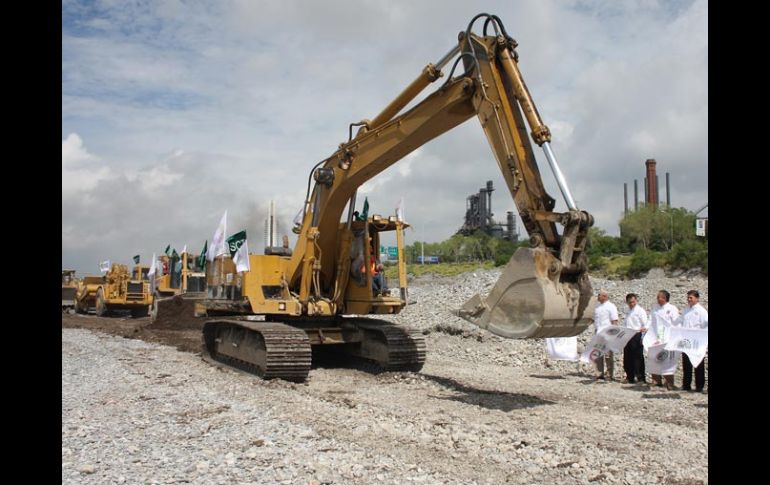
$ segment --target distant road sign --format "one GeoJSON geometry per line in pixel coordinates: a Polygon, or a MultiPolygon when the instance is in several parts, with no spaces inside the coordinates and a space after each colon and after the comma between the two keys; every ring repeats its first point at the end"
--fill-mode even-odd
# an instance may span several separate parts
{"type": "Polygon", "coordinates": [[[387,249],[387,251],[389,259],[397,259],[398,257],[398,249],[397,247],[389,246],[387,249]]]}

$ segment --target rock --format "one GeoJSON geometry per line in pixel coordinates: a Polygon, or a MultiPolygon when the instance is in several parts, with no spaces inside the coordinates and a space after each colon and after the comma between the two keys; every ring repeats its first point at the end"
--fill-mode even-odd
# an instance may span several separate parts
{"type": "Polygon", "coordinates": [[[78,468],[79,472],[83,474],[91,474],[95,473],[96,469],[97,468],[93,465],[83,465],[78,468]]]}

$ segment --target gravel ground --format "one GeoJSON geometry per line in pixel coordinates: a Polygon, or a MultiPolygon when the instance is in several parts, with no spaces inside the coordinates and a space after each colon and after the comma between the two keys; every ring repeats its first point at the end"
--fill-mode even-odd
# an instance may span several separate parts
{"type": "MultiPolygon", "coordinates": [[[[673,392],[643,386],[593,382],[591,369],[580,370],[576,363],[547,361],[543,340],[506,340],[484,332],[452,314],[477,290],[485,294],[500,274],[497,269],[448,278],[420,278],[410,288],[411,305],[393,320],[423,328],[428,342],[428,359],[422,372],[372,375],[355,369],[314,367],[306,384],[267,381],[207,364],[191,349],[195,331],[152,333],[140,329],[144,322],[112,318],[119,335],[108,335],[110,319],[63,315],[62,342],[62,483],[167,483],[345,484],[652,483],[679,485],[708,483],[708,394],[673,392]]],[[[670,278],[654,271],[647,279],[626,281],[593,280],[595,290],[603,286],[621,311],[624,294],[630,290],[640,294],[640,304],[649,309],[658,288],[672,291],[672,303],[683,308],[685,291],[696,287],[707,307],[708,280],[697,276],[670,278]]],[[[591,327],[579,339],[585,342],[594,331],[591,327]]]]}

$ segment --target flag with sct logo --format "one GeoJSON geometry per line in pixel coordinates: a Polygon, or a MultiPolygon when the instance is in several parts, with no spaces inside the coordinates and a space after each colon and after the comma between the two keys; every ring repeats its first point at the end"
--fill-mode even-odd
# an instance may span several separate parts
{"type": "Polygon", "coordinates": [[[677,351],[665,350],[666,344],[657,344],[649,347],[646,362],[646,371],[652,374],[663,375],[672,375],[675,373],[679,359],[680,352],[677,351]]]}
{"type": "Polygon", "coordinates": [[[140,255],[135,255],[133,258],[133,259],[135,263],[135,264],[139,264],[140,260],[140,255]]]}
{"type": "Polygon", "coordinates": [[[217,256],[228,253],[225,239],[226,229],[227,209],[221,219],[218,227],[213,237],[212,244],[208,249],[207,259],[212,262],[217,256]]]}
{"type": "Polygon", "coordinates": [[[665,345],[665,350],[678,351],[685,353],[689,358],[693,366],[697,367],[705,357],[708,345],[708,329],[687,328],[672,326],[669,331],[669,338],[665,345]]]}
{"type": "Polygon", "coordinates": [[[577,337],[566,337],[564,338],[546,338],[546,347],[548,354],[551,359],[557,360],[578,361],[577,344],[577,337]]]}
{"type": "Polygon", "coordinates": [[[246,231],[241,231],[227,238],[227,243],[230,254],[236,266],[236,272],[250,271],[250,267],[246,234],[246,231]]]}
{"type": "Polygon", "coordinates": [[[167,256],[171,256],[169,254],[169,249],[170,251],[171,247],[169,243],[164,251],[164,252],[167,256]]]}
{"type": "Polygon", "coordinates": [[[593,337],[586,347],[580,359],[584,362],[593,361],[610,351],[615,352],[621,352],[630,339],[635,335],[636,331],[615,325],[611,325],[604,328],[593,337]]]}
{"type": "Polygon", "coordinates": [[[110,262],[111,261],[107,260],[100,263],[99,266],[100,271],[105,273],[109,271],[110,267],[110,262]]]}

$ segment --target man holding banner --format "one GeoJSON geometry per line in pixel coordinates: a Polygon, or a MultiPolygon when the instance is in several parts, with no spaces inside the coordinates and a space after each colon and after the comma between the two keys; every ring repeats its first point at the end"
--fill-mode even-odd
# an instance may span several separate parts
{"type": "Polygon", "coordinates": [[[678,327],[675,332],[672,328],[672,340],[681,333],[686,333],[690,335],[683,335],[678,341],[677,350],[682,350],[683,379],[682,390],[691,391],[692,371],[695,365],[695,392],[702,392],[705,385],[705,350],[707,346],[708,312],[699,302],[699,291],[690,289],[687,294],[687,307],[682,314],[673,324],[678,327]],[[697,330],[697,332],[680,332],[680,328],[697,330]]]}
{"type": "MultiPolygon", "coordinates": [[[[600,290],[597,295],[599,303],[595,308],[594,317],[594,323],[596,334],[597,335],[605,328],[611,325],[618,325],[618,312],[616,307],[609,299],[608,293],[604,290],[600,290]]],[[[614,355],[612,351],[606,351],[597,356],[593,359],[597,368],[598,375],[596,376],[596,380],[605,380],[604,368],[605,360],[607,365],[607,377],[609,381],[614,381],[614,355]]]]}
{"type": "Polygon", "coordinates": [[[650,326],[643,339],[644,347],[648,350],[647,365],[650,369],[654,386],[663,387],[661,376],[665,379],[665,387],[669,390],[675,390],[674,375],[676,369],[675,360],[672,368],[669,358],[676,355],[664,349],[664,344],[668,343],[670,331],[674,321],[679,317],[679,311],[670,301],[670,292],[661,289],[656,296],[657,304],[651,309],[650,326]],[[651,361],[657,364],[650,365],[651,361]]]}

